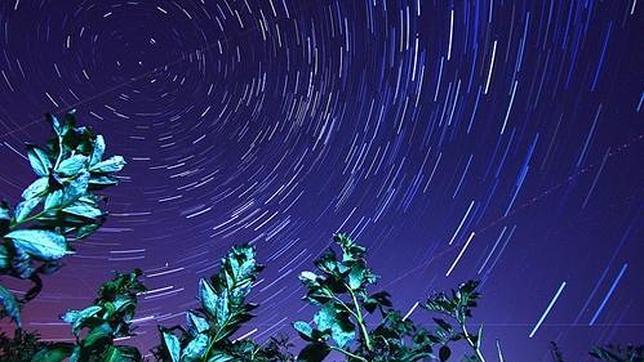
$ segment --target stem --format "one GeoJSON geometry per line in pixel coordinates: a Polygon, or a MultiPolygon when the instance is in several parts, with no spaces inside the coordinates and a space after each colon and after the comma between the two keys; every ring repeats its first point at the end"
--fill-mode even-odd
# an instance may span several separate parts
{"type": "Polygon", "coordinates": [[[367,351],[372,351],[371,341],[367,330],[364,321],[364,319],[362,315],[361,308],[354,293],[349,286],[345,284],[345,286],[349,292],[352,298],[352,300],[356,310],[356,319],[362,333],[365,344],[367,351]]]}
{"type": "Polygon", "coordinates": [[[334,346],[329,346],[330,348],[331,349],[341,353],[347,356],[364,362],[368,362],[368,360],[363,357],[360,356],[352,353],[341,348],[334,346]]]}
{"type": "Polygon", "coordinates": [[[481,362],[486,362],[486,361],[480,350],[477,346],[473,341],[467,330],[465,323],[465,321],[459,324],[461,325],[461,329],[464,335],[466,340],[471,347],[474,351],[481,362]]]}

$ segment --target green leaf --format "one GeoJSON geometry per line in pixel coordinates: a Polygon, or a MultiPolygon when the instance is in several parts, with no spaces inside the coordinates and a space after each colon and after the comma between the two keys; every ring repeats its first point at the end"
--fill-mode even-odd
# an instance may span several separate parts
{"type": "Polygon", "coordinates": [[[125,360],[124,359],[120,351],[117,347],[113,346],[109,346],[103,357],[102,362],[122,362],[125,360]]]}
{"type": "Polygon", "coordinates": [[[319,329],[322,331],[330,331],[331,336],[338,346],[342,348],[349,343],[355,338],[355,327],[351,321],[350,322],[349,314],[339,309],[340,307],[332,303],[327,303],[314,315],[314,321],[319,329]]]}
{"type": "Polygon", "coordinates": [[[81,155],[75,155],[66,159],[61,162],[56,170],[59,173],[66,176],[72,176],[76,175],[87,165],[88,157],[81,155]]]}
{"type": "Polygon", "coordinates": [[[30,164],[33,170],[38,176],[43,177],[48,176],[52,165],[48,155],[45,151],[38,147],[34,146],[28,146],[28,150],[27,153],[30,164]]]}
{"type": "Polygon", "coordinates": [[[110,176],[96,176],[98,177],[93,177],[89,180],[89,184],[95,189],[101,189],[110,186],[117,185],[119,182],[117,178],[110,176]]]}
{"type": "Polygon", "coordinates": [[[11,219],[11,217],[10,210],[8,206],[5,202],[1,202],[0,205],[0,220],[5,220],[7,221],[11,219]]]}
{"type": "Polygon", "coordinates": [[[22,194],[22,198],[26,200],[39,196],[47,192],[49,184],[49,177],[41,177],[35,181],[28,187],[24,190],[22,194]]]}
{"type": "Polygon", "coordinates": [[[65,187],[63,197],[63,204],[70,204],[86,193],[87,191],[90,176],[88,172],[83,171],[67,186],[65,187]]]}
{"type": "Polygon", "coordinates": [[[307,362],[322,362],[327,356],[330,352],[330,348],[326,344],[320,343],[311,343],[304,348],[299,354],[296,361],[307,362]]]}
{"type": "Polygon", "coordinates": [[[15,247],[23,250],[27,253],[39,259],[49,261],[57,260],[68,254],[66,241],[65,237],[55,232],[44,230],[37,230],[17,230],[9,233],[5,237],[13,240],[15,247]]]}
{"type": "Polygon", "coordinates": [[[217,306],[219,298],[213,289],[209,282],[202,278],[199,283],[199,298],[201,302],[202,308],[209,314],[213,317],[217,315],[217,306]]]}
{"type": "Polygon", "coordinates": [[[172,333],[163,331],[162,334],[165,347],[173,362],[180,362],[180,354],[181,350],[180,343],[179,339],[172,333]]]}
{"type": "Polygon", "coordinates": [[[112,327],[106,322],[96,327],[91,329],[83,341],[83,348],[95,348],[100,347],[100,344],[111,338],[113,331],[112,327]]]}
{"type": "Polygon", "coordinates": [[[235,357],[223,352],[215,352],[208,360],[208,362],[226,362],[235,360],[235,357]]]}
{"type": "Polygon", "coordinates": [[[94,141],[92,154],[90,160],[90,166],[93,166],[100,162],[102,159],[106,146],[104,138],[102,135],[97,135],[94,141]]]}
{"type": "Polygon", "coordinates": [[[56,190],[48,194],[45,200],[44,209],[46,210],[50,210],[59,207],[63,202],[64,195],[64,191],[62,190],[56,190]]]}
{"type": "Polygon", "coordinates": [[[67,323],[72,324],[72,331],[74,335],[78,336],[79,332],[84,326],[84,322],[90,318],[94,316],[104,308],[94,305],[81,310],[71,310],[64,314],[61,319],[67,323]]]}
{"type": "Polygon", "coordinates": [[[46,117],[47,120],[50,124],[55,132],[58,136],[62,136],[64,133],[64,129],[57,117],[52,114],[47,114],[46,117]]]}
{"type": "Polygon", "coordinates": [[[187,311],[187,320],[192,329],[197,333],[194,334],[198,334],[201,333],[210,329],[210,328],[209,324],[207,320],[189,311],[188,313],[187,311]]]}
{"type": "Polygon", "coordinates": [[[184,348],[181,354],[181,358],[180,358],[182,362],[191,362],[198,361],[203,357],[207,350],[210,339],[210,337],[204,334],[199,334],[184,348]]]}
{"type": "Polygon", "coordinates": [[[104,215],[101,210],[88,203],[80,201],[76,201],[71,205],[63,209],[64,212],[74,215],[90,219],[97,219],[104,215]]]}
{"type": "Polygon", "coordinates": [[[20,223],[27,219],[29,216],[42,200],[42,198],[36,197],[37,198],[32,198],[19,203],[16,207],[14,214],[15,214],[15,222],[20,223]]]}
{"type": "Polygon", "coordinates": [[[93,172],[102,173],[111,173],[121,171],[126,164],[125,159],[121,156],[113,156],[109,158],[94,165],[89,169],[93,172]]]}
{"type": "Polygon", "coordinates": [[[46,347],[35,354],[31,361],[35,362],[61,362],[65,360],[72,352],[73,347],[69,344],[57,344],[51,347],[46,347]]]}
{"type": "Polygon", "coordinates": [[[20,306],[17,301],[15,297],[8,289],[1,285],[0,286],[0,301],[3,307],[3,311],[2,312],[12,318],[12,319],[18,328],[21,328],[22,325],[20,311],[20,306]]]}
{"type": "Polygon", "coordinates": [[[314,342],[313,335],[313,328],[307,323],[303,321],[296,321],[293,325],[294,328],[302,338],[303,339],[310,342],[314,342]]]}
{"type": "Polygon", "coordinates": [[[8,267],[10,259],[8,250],[5,246],[0,244],[0,269],[4,269],[8,267]]]}

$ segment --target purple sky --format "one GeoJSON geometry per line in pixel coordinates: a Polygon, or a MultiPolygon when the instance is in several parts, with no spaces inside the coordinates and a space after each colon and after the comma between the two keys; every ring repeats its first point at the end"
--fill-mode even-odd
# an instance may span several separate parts
{"type": "MultiPolygon", "coordinates": [[[[300,299],[304,292],[296,278],[330,242],[333,231],[347,231],[369,248],[371,265],[383,276],[381,285],[393,294],[396,306],[404,312],[434,289],[447,289],[468,278],[481,279],[484,298],[474,317],[487,327],[488,348],[500,337],[509,360],[543,361],[550,340],[556,340],[574,361],[595,343],[644,341],[643,226],[644,157],[642,4],[630,1],[478,1],[282,0],[260,1],[46,1],[8,0],[0,2],[0,195],[14,202],[33,177],[23,156],[23,141],[43,142],[49,133],[41,114],[77,108],[80,120],[106,135],[109,153],[123,154],[129,160],[123,184],[109,191],[111,218],[101,231],[82,245],[60,273],[47,278],[44,293],[26,309],[27,325],[51,339],[70,338],[69,328],[56,318],[66,307],[79,307],[91,302],[95,288],[113,270],[144,269],[150,292],[140,303],[137,344],[147,349],[157,342],[156,324],[180,324],[185,309],[194,307],[198,278],[212,274],[221,255],[235,242],[253,241],[267,267],[252,299],[262,304],[258,317],[241,331],[263,339],[314,313],[300,299]]],[[[412,316],[424,323],[431,319],[418,310],[412,316]]]]}

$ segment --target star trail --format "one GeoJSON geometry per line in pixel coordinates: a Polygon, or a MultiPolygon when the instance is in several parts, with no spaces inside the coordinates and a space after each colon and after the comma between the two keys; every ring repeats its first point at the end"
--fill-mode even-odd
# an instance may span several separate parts
{"type": "Polygon", "coordinates": [[[0,196],[13,201],[33,178],[25,160],[24,142],[42,142],[49,132],[41,114],[76,108],[80,119],[105,135],[111,152],[125,155],[129,163],[119,186],[109,191],[109,222],[71,257],[61,272],[46,279],[43,294],[27,308],[27,326],[39,329],[48,340],[72,339],[58,313],[87,304],[96,286],[113,271],[142,267],[147,287],[138,312],[136,343],[147,350],[157,342],[156,324],[181,324],[186,309],[194,306],[198,278],[214,273],[220,258],[233,243],[253,242],[267,267],[253,293],[259,315],[236,338],[265,338],[289,330],[290,322],[311,317],[311,309],[298,299],[305,293],[296,277],[330,244],[332,233],[343,230],[370,248],[370,261],[402,312],[422,321],[423,313],[414,309],[432,290],[448,288],[468,278],[482,279],[483,301],[475,317],[485,323],[490,341],[499,338],[509,360],[544,359],[550,341],[556,341],[572,356],[603,342],[641,342],[644,338],[643,276],[644,94],[642,5],[636,1],[572,1],[296,0],[84,1],[10,0],[0,2],[0,196]]]}

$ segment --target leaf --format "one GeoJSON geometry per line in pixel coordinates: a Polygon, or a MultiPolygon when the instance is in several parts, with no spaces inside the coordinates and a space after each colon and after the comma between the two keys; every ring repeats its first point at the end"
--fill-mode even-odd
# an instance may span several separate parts
{"type": "Polygon", "coordinates": [[[79,311],[75,310],[71,310],[64,314],[61,319],[67,323],[72,324],[72,331],[74,335],[78,336],[79,332],[84,326],[84,322],[95,315],[104,308],[94,305],[79,311]]]}
{"type": "Polygon", "coordinates": [[[0,244],[0,269],[4,269],[8,267],[10,258],[9,255],[7,248],[3,245],[0,244]]]}
{"type": "Polygon", "coordinates": [[[48,155],[45,151],[38,147],[34,146],[28,146],[28,150],[27,153],[30,164],[33,170],[37,175],[41,177],[48,176],[52,165],[48,155]]]}
{"type": "Polygon", "coordinates": [[[322,362],[330,352],[330,348],[326,344],[320,343],[311,343],[306,346],[299,354],[296,361],[309,362],[322,362]]]}
{"type": "Polygon", "coordinates": [[[90,330],[89,332],[83,341],[83,348],[95,348],[99,347],[99,343],[103,342],[105,339],[109,339],[112,335],[113,331],[112,327],[106,322],[90,330]]]}
{"type": "Polygon", "coordinates": [[[217,311],[216,313],[217,307],[218,297],[209,282],[202,278],[199,283],[199,299],[201,303],[203,309],[212,316],[217,316],[217,311]]]}
{"type": "Polygon", "coordinates": [[[122,362],[125,360],[124,359],[119,349],[114,346],[109,346],[103,357],[102,362],[122,362]]]}
{"type": "Polygon", "coordinates": [[[66,159],[61,162],[56,170],[59,173],[66,176],[72,176],[76,175],[86,166],[88,159],[85,155],[75,155],[66,159]]]}
{"type": "Polygon", "coordinates": [[[312,342],[314,341],[313,336],[313,328],[307,323],[303,321],[296,321],[293,325],[294,328],[303,339],[307,341],[312,342]]]}
{"type": "Polygon", "coordinates": [[[440,361],[447,361],[451,355],[451,351],[449,347],[444,345],[439,350],[439,357],[440,361]]]}
{"type": "Polygon", "coordinates": [[[33,211],[38,205],[43,198],[32,198],[19,203],[16,207],[14,214],[16,223],[21,223],[26,220],[33,211]]]}
{"type": "Polygon", "coordinates": [[[196,333],[194,334],[198,334],[201,333],[210,329],[210,326],[207,320],[189,311],[188,313],[187,311],[187,320],[191,327],[196,333]]]}
{"type": "Polygon", "coordinates": [[[179,362],[181,349],[179,340],[173,333],[163,331],[162,333],[163,337],[164,345],[173,362],[179,362]]]}
{"type": "Polygon", "coordinates": [[[64,194],[63,190],[56,190],[48,194],[45,200],[44,209],[46,210],[50,210],[58,207],[62,204],[63,200],[64,194]]]}
{"type": "Polygon", "coordinates": [[[190,362],[197,361],[203,357],[207,350],[210,338],[204,334],[199,334],[184,348],[181,354],[181,362],[190,362]]]}
{"type": "Polygon", "coordinates": [[[1,202],[0,205],[0,220],[2,220],[7,221],[11,219],[10,210],[6,202],[1,202]]]}
{"type": "Polygon", "coordinates": [[[355,327],[351,321],[350,321],[348,313],[340,311],[336,305],[332,303],[327,303],[314,315],[314,321],[319,329],[322,331],[330,331],[331,337],[341,349],[355,338],[355,327]]]}
{"type": "Polygon", "coordinates": [[[208,360],[208,362],[226,362],[235,360],[235,357],[223,352],[215,352],[208,360]]]}
{"type": "Polygon", "coordinates": [[[92,154],[90,160],[90,166],[93,166],[100,162],[102,159],[106,146],[104,138],[102,135],[97,135],[95,140],[94,141],[92,154]]]}
{"type": "Polygon", "coordinates": [[[74,215],[94,220],[99,218],[104,215],[101,210],[88,203],[80,201],[76,201],[71,205],[63,209],[64,212],[74,215]]]}
{"type": "Polygon", "coordinates": [[[11,317],[14,322],[19,329],[22,325],[20,311],[20,306],[14,295],[6,288],[0,284],[0,301],[3,307],[3,313],[11,317]]]}
{"type": "Polygon", "coordinates": [[[116,172],[121,171],[126,164],[125,159],[121,156],[113,156],[109,158],[94,165],[90,169],[90,171],[100,173],[112,173],[116,172]]]}
{"type": "Polygon", "coordinates": [[[33,356],[32,361],[51,362],[61,362],[65,360],[72,352],[72,346],[69,344],[64,344],[60,343],[62,344],[57,344],[51,347],[46,347],[41,350],[33,356]]]}
{"type": "Polygon", "coordinates": [[[58,136],[62,136],[64,133],[64,129],[57,117],[52,114],[46,114],[46,118],[58,136]]]}
{"type": "Polygon", "coordinates": [[[9,233],[5,237],[13,240],[15,247],[23,250],[27,253],[39,259],[49,261],[57,260],[68,254],[66,241],[65,237],[57,233],[50,231],[32,229],[34,230],[17,230],[9,233]]]}
{"type": "Polygon", "coordinates": [[[65,187],[63,197],[63,204],[70,204],[72,203],[86,193],[87,191],[90,176],[88,172],[83,171],[67,186],[65,187]]]}
{"type": "Polygon", "coordinates": [[[35,181],[28,187],[24,190],[21,196],[25,200],[33,198],[41,195],[47,192],[49,184],[49,177],[41,177],[35,181]]]}

